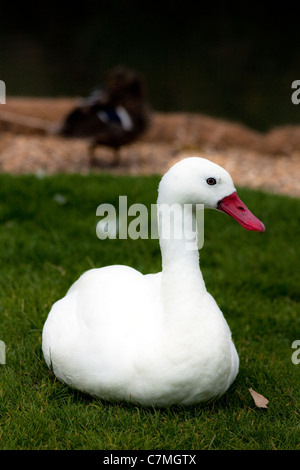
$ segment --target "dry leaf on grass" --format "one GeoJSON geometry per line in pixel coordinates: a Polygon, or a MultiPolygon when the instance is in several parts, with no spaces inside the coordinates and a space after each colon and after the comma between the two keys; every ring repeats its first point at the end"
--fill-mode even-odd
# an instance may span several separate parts
{"type": "Polygon", "coordinates": [[[267,399],[262,395],[258,393],[251,388],[249,388],[249,390],[257,407],[262,408],[267,408],[267,404],[269,403],[269,400],[267,399]]]}

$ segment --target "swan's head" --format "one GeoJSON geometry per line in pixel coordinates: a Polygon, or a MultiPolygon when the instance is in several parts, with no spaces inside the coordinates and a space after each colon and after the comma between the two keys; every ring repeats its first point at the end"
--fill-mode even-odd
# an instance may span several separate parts
{"type": "Polygon", "coordinates": [[[265,228],[262,222],[254,216],[241,200],[238,196],[231,177],[225,169],[214,163],[206,159],[197,157],[190,157],[182,160],[173,165],[163,177],[160,183],[159,188],[158,204],[204,204],[204,208],[216,209],[226,213],[238,221],[245,229],[263,232],[265,228]]]}

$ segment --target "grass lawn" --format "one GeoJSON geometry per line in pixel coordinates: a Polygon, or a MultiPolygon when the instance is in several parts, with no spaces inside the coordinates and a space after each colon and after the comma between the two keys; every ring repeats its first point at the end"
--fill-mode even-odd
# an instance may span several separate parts
{"type": "Polygon", "coordinates": [[[232,219],[215,211],[205,211],[205,242],[200,254],[202,271],[208,289],[218,302],[231,329],[240,358],[240,373],[225,396],[213,404],[186,408],[177,406],[166,409],[145,408],[122,403],[111,404],[82,394],[57,381],[48,371],[41,352],[41,331],[52,304],[61,297],[82,272],[91,268],[114,264],[129,264],[144,273],[160,271],[161,261],[158,240],[99,240],[96,236],[96,207],[103,202],[117,204],[119,195],[128,195],[128,204],[139,202],[149,205],[156,202],[159,177],[132,177],[61,175],[46,177],[0,175],[0,339],[6,343],[6,364],[0,365],[0,449],[87,449],[126,450],[267,449],[300,449],[300,366],[292,362],[292,342],[300,339],[300,279],[299,270],[300,248],[299,240],[300,200],[243,189],[239,191],[240,198],[266,224],[266,232],[262,234],[245,231],[232,219]],[[250,387],[270,400],[267,409],[257,408],[249,392],[250,387]]]}

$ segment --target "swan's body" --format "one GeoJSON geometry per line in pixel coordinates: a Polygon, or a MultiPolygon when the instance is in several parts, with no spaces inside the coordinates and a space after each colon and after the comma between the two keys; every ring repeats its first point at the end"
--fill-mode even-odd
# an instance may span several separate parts
{"type": "MultiPolygon", "coordinates": [[[[143,275],[131,267],[117,265],[91,270],[82,275],[71,287],[64,298],[53,305],[43,330],[43,353],[48,366],[52,367],[56,376],[71,386],[104,399],[133,401],[145,405],[165,406],[174,403],[193,404],[219,397],[228,389],[238,373],[239,361],[229,328],[215,301],[207,291],[200,271],[198,250],[187,249],[186,241],[190,234],[185,232],[181,240],[160,240],[163,268],[161,273],[143,275]]],[[[224,169],[206,160],[194,157],[185,160],[173,166],[160,182],[158,204],[204,203],[206,207],[218,208],[229,213],[228,201],[236,193],[230,176],[224,169]],[[206,183],[210,178],[216,178],[216,184],[206,183]]],[[[239,220],[247,229],[263,231],[264,227],[238,200],[239,209],[248,220],[239,220]]]]}

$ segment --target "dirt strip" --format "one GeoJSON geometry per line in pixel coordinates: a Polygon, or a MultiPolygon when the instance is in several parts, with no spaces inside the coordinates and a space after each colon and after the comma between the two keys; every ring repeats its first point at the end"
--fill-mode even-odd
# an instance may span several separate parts
{"type": "MultiPolygon", "coordinates": [[[[215,118],[200,114],[182,113],[163,113],[153,112],[152,125],[140,140],[121,149],[121,163],[116,168],[111,165],[113,155],[112,150],[99,146],[96,153],[98,164],[92,171],[105,173],[138,175],[145,174],[162,174],[174,163],[184,157],[193,155],[205,157],[221,165],[229,171],[237,185],[263,189],[273,192],[300,197],[300,126],[288,125],[275,128],[264,134],[255,131],[241,124],[215,118]]],[[[14,174],[33,173],[40,175],[62,172],[75,172],[85,174],[91,171],[88,158],[88,142],[80,139],[69,140],[51,134],[53,128],[75,104],[78,100],[74,98],[7,98],[7,104],[0,107],[0,171],[14,174]]]]}

